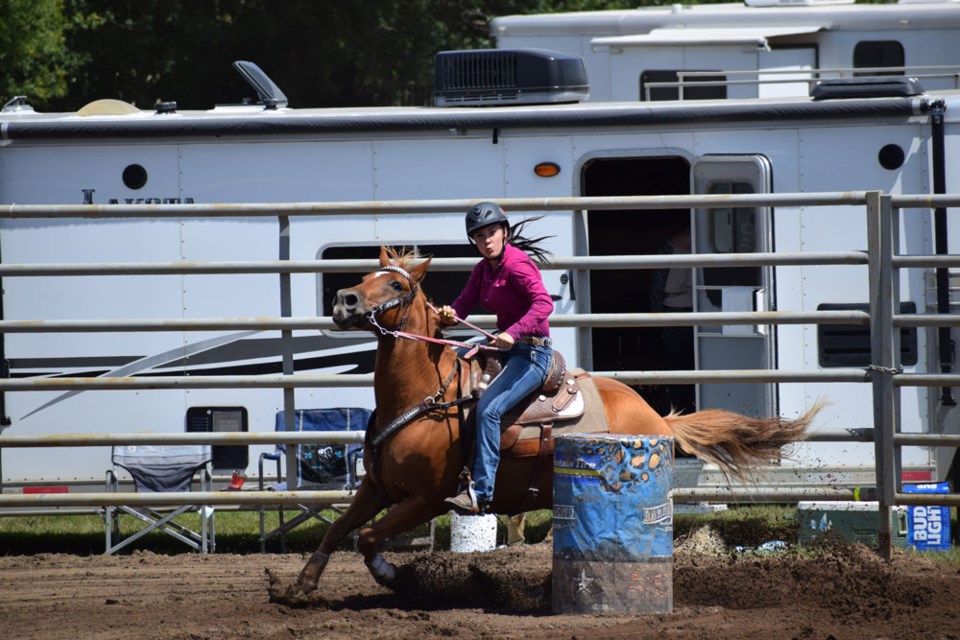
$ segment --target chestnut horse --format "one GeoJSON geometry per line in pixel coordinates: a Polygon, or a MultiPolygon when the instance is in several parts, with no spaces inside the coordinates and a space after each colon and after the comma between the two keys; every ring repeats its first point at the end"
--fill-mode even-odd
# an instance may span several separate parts
{"type": "MultiPolygon", "coordinates": [[[[381,269],[366,275],[358,286],[337,292],[332,319],[342,329],[372,330],[378,341],[374,377],[376,414],[368,430],[363,459],[366,473],[347,511],[330,526],[318,550],[311,556],[298,577],[298,586],[305,594],[315,590],[331,554],[343,538],[387,508],[393,507],[382,517],[359,530],[358,548],[375,580],[389,587],[396,577],[396,568],[380,555],[377,543],[449,511],[444,499],[455,494],[464,460],[457,407],[442,408],[443,403],[457,400],[456,351],[443,344],[439,317],[420,287],[431,259],[418,262],[415,256],[381,248],[381,269]],[[397,418],[424,402],[441,407],[422,413],[379,442],[377,435],[397,418]],[[399,336],[398,332],[431,338],[437,341],[421,341],[399,336]],[[380,443],[375,451],[370,439],[380,443]]],[[[780,458],[781,447],[801,439],[818,406],[796,420],[773,418],[758,419],[716,409],[661,417],[632,388],[612,379],[594,378],[611,433],[673,436],[678,447],[716,465],[727,473],[742,479],[754,466],[780,458]]],[[[528,485],[535,471],[536,458],[501,459],[491,512],[508,514],[552,506],[552,465],[542,463],[536,502],[531,504],[528,485]]]]}

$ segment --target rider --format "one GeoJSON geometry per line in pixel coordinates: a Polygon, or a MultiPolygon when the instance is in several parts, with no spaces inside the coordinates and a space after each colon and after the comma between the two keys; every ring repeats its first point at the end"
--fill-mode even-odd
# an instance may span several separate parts
{"type": "Polygon", "coordinates": [[[541,260],[546,260],[546,253],[535,245],[544,238],[528,240],[519,233],[523,223],[515,227],[513,235],[506,215],[496,203],[483,202],[470,209],[466,216],[466,234],[483,258],[472,270],[465,288],[452,304],[441,308],[441,322],[448,326],[466,317],[477,304],[496,314],[498,334],[492,345],[503,351],[504,368],[482,395],[476,407],[477,438],[472,480],[457,496],[445,499],[459,514],[475,514],[483,511],[493,498],[495,477],[499,461],[500,418],[546,381],[553,359],[547,318],[553,310],[552,300],[544,286],[540,272],[529,253],[541,260]]]}

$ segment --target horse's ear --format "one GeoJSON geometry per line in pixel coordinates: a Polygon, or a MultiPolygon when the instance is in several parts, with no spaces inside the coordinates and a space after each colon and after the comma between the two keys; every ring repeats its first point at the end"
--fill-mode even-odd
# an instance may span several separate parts
{"type": "Polygon", "coordinates": [[[389,254],[385,246],[381,246],[380,254],[379,258],[380,266],[384,267],[388,266],[392,264],[389,254]]]}
{"type": "Polygon", "coordinates": [[[427,271],[433,256],[431,256],[410,270],[411,277],[415,283],[421,282],[427,271]]]}

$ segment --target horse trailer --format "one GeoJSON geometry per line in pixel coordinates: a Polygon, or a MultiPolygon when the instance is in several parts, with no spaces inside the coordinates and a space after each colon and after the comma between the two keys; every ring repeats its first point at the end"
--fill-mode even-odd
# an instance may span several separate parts
{"type": "MultiPolygon", "coordinates": [[[[278,236],[277,216],[17,217],[15,205],[107,207],[128,204],[164,205],[350,202],[718,194],[775,194],[878,191],[896,195],[960,192],[960,90],[928,90],[908,79],[823,83],[815,97],[748,98],[733,100],[531,104],[469,88],[447,95],[454,107],[290,109],[280,91],[261,74],[256,102],[183,112],[170,102],[145,111],[117,101],[97,101],[74,113],[38,114],[23,99],[11,101],[0,115],[0,202],[8,207],[0,222],[4,322],[276,317],[281,304],[276,273],[137,275],[137,263],[190,263],[276,260],[278,236]],[[126,264],[130,274],[19,277],[13,266],[126,264]]],[[[677,226],[691,226],[694,254],[856,252],[867,249],[867,220],[860,206],[767,206],[677,210],[549,210],[530,227],[556,256],[640,256],[654,253],[677,226]]],[[[2,344],[6,378],[25,379],[261,374],[282,371],[279,332],[213,330],[138,332],[6,332],[2,344]]],[[[278,390],[242,388],[5,392],[2,406],[4,434],[34,434],[273,430],[284,400],[278,390]]],[[[866,265],[693,268],[694,307],[697,312],[862,310],[869,300],[866,265]]],[[[861,325],[698,326],[692,339],[697,370],[828,370],[870,366],[869,330],[861,325]]],[[[291,260],[374,259],[380,245],[404,245],[437,257],[477,258],[463,236],[463,209],[434,214],[291,216],[288,236],[291,260]]],[[[817,428],[850,429],[872,426],[869,384],[802,382],[704,383],[696,386],[697,407],[796,418],[820,398],[832,401],[821,413],[817,428]]],[[[555,302],[556,314],[642,313],[649,310],[651,269],[592,270],[546,268],[543,279],[555,302]]],[[[645,326],[555,327],[555,344],[571,364],[597,371],[668,369],[658,329],[645,326]]],[[[3,484],[8,488],[101,482],[110,457],[105,447],[2,449],[3,484]]],[[[782,468],[802,483],[872,484],[874,452],[872,443],[812,442],[802,444],[782,468]]],[[[293,337],[296,373],[371,373],[375,342],[370,334],[296,330],[293,337]]],[[[919,387],[901,390],[904,432],[957,433],[960,416],[950,392],[919,387]]],[[[927,208],[904,210],[900,232],[901,252],[928,255],[959,246],[958,226],[945,224],[927,208]]],[[[291,316],[329,316],[333,292],[356,281],[357,272],[293,273],[291,316]]],[[[901,360],[906,371],[933,372],[947,366],[953,338],[935,328],[903,331],[901,360]]],[[[901,313],[922,312],[957,303],[955,288],[934,278],[934,269],[911,269],[901,280],[901,313]]],[[[373,406],[371,388],[296,388],[298,408],[373,406]]],[[[908,447],[903,452],[904,471],[926,478],[943,478],[953,460],[951,448],[908,447]]],[[[454,298],[467,272],[434,269],[425,281],[426,292],[439,304],[454,298]]],[[[570,55],[516,51],[534,69],[569,63],[570,55]]],[[[251,465],[264,447],[256,444],[221,467],[251,465]]],[[[661,386],[641,389],[660,410],[667,410],[661,386]]],[[[508,209],[513,222],[542,214],[508,209]]],[[[560,86],[563,103],[579,89],[560,86]]]]}
{"type": "Polygon", "coordinates": [[[957,88],[960,49],[955,45],[960,24],[960,9],[956,1],[918,0],[887,4],[854,4],[854,0],[748,0],[744,3],[689,5],[678,4],[622,10],[506,16],[493,19],[489,33],[503,49],[542,48],[582,57],[590,80],[590,101],[634,101],[689,99],[726,99],[807,96],[810,83],[823,79],[861,77],[865,74],[905,74],[919,78],[928,90],[957,88]]]}

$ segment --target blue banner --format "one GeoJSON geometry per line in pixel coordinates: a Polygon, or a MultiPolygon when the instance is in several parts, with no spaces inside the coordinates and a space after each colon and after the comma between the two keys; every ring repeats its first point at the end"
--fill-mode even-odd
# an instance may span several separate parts
{"type": "MultiPolygon", "coordinates": [[[[908,506],[908,544],[921,551],[949,551],[951,547],[951,531],[950,508],[945,506],[908,506]]],[[[950,493],[949,483],[943,483],[903,484],[903,493],[943,494],[950,493]]]]}

